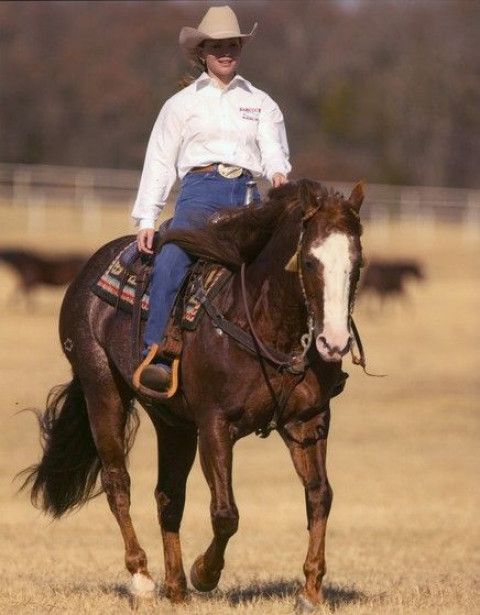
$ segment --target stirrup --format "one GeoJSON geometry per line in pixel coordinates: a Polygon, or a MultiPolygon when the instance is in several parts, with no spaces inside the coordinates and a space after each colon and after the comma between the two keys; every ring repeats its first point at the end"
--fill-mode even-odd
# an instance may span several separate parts
{"type": "Polygon", "coordinates": [[[158,352],[159,347],[158,344],[153,344],[150,348],[149,352],[145,359],[141,362],[139,366],[135,371],[132,377],[132,383],[135,389],[140,393],[146,396],[161,400],[169,399],[177,392],[179,380],[178,376],[179,372],[179,366],[180,362],[179,358],[174,358],[172,365],[172,373],[170,385],[166,391],[160,392],[145,386],[140,381],[140,377],[143,369],[151,363],[158,352]]]}

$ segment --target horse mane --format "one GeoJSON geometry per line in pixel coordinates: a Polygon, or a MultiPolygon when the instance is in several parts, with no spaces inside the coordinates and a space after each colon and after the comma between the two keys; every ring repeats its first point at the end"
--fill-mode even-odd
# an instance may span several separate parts
{"type": "Polygon", "coordinates": [[[289,213],[298,210],[298,221],[300,221],[300,203],[297,186],[291,182],[280,187],[271,189],[268,194],[267,200],[260,204],[253,204],[241,208],[235,207],[223,208],[212,218],[208,219],[202,228],[190,229],[170,229],[166,231],[161,240],[159,247],[169,242],[174,242],[188,252],[199,258],[217,262],[231,268],[238,268],[244,262],[249,263],[255,258],[271,237],[275,230],[289,213]]]}
{"type": "Polygon", "coordinates": [[[170,242],[174,242],[186,251],[199,258],[220,263],[229,268],[238,268],[244,262],[248,264],[255,259],[287,217],[290,219],[285,233],[291,236],[299,231],[302,216],[308,213],[309,208],[322,211],[329,228],[360,233],[361,229],[358,216],[347,204],[343,195],[325,187],[321,183],[306,179],[296,182],[290,182],[279,187],[270,189],[266,200],[261,204],[253,204],[240,208],[224,208],[198,228],[192,229],[168,229],[162,237],[158,247],[170,242]]]}

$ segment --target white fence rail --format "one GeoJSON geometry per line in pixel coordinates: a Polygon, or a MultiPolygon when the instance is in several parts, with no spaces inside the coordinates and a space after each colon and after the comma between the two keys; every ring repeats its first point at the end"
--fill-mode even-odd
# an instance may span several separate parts
{"type": "MultiPolygon", "coordinates": [[[[0,164],[0,199],[14,206],[28,204],[32,216],[41,216],[42,206],[53,201],[58,201],[75,206],[81,206],[87,217],[92,208],[88,206],[107,207],[133,205],[140,178],[140,171],[36,165],[0,164]]],[[[393,220],[438,221],[462,221],[469,233],[480,234],[480,190],[444,188],[395,186],[372,184],[366,184],[366,198],[362,218],[382,223],[393,220]]],[[[340,190],[346,193],[351,189],[352,184],[332,183],[340,190]]],[[[262,181],[259,187],[264,193],[267,187],[262,181]]]]}
{"type": "Polygon", "coordinates": [[[60,201],[74,205],[83,204],[87,200],[94,200],[106,205],[123,205],[127,202],[133,201],[140,177],[140,173],[136,171],[37,165],[24,165],[0,164],[0,198],[10,201],[14,205],[23,204],[31,198],[44,198],[50,201],[60,201]]]}

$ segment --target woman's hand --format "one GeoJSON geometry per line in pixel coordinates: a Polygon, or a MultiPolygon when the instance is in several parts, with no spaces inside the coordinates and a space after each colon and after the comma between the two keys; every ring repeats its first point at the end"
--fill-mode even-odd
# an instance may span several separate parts
{"type": "Polygon", "coordinates": [[[150,228],[145,228],[147,229],[142,229],[138,232],[137,237],[137,245],[140,252],[147,254],[153,254],[153,241],[155,230],[150,228]]]}
{"type": "Polygon", "coordinates": [[[288,182],[286,176],[281,173],[275,173],[272,178],[272,186],[275,188],[280,186],[288,182]]]}

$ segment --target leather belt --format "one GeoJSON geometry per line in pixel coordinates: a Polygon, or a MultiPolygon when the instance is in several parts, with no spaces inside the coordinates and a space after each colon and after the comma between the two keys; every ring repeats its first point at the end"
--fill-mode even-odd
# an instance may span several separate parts
{"type": "Polygon", "coordinates": [[[210,164],[212,165],[204,166],[194,167],[189,170],[189,173],[212,172],[217,170],[217,165],[215,164],[210,164]]]}
{"type": "Polygon", "coordinates": [[[247,175],[252,176],[252,173],[247,169],[240,167],[232,165],[228,165],[221,163],[213,163],[213,164],[205,166],[194,167],[189,170],[189,173],[202,173],[217,172],[224,177],[233,179],[241,176],[242,175],[247,175]]]}

